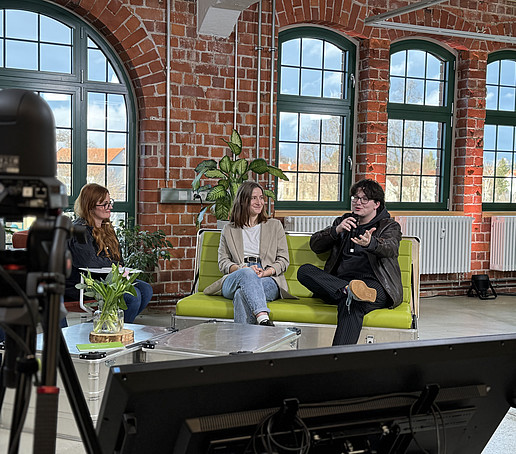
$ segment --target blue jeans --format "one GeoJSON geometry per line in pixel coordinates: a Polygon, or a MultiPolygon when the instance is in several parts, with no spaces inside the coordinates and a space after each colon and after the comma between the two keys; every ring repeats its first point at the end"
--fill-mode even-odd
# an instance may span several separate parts
{"type": "MultiPolygon", "coordinates": [[[[226,298],[233,300],[234,310],[234,322],[239,323],[256,324],[256,314],[263,312],[270,312],[267,306],[267,302],[276,300],[279,296],[279,289],[275,281],[270,277],[259,278],[252,268],[246,267],[229,274],[223,282],[222,291],[222,295],[226,298]]],[[[261,267],[260,263],[256,264],[261,267]]]]}
{"type": "Polygon", "coordinates": [[[137,315],[145,309],[152,297],[153,293],[151,285],[146,282],[137,279],[135,282],[136,296],[129,294],[124,294],[124,301],[126,302],[127,308],[124,312],[124,322],[129,323],[133,323],[137,315]]]}

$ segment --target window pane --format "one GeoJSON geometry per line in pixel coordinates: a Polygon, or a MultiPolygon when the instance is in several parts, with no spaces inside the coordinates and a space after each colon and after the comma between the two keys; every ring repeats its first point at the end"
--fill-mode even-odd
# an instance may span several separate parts
{"type": "Polygon", "coordinates": [[[105,142],[105,133],[102,132],[88,131],[87,135],[88,139],[87,158],[87,163],[106,163],[105,142]]]}
{"type": "Polygon", "coordinates": [[[489,84],[498,85],[499,83],[500,60],[487,64],[486,82],[489,84]]]}
{"type": "Polygon", "coordinates": [[[424,131],[423,146],[430,148],[436,148],[441,146],[442,128],[442,124],[435,122],[424,122],[424,131]]]}
{"type": "Polygon", "coordinates": [[[496,144],[495,146],[496,134],[496,126],[492,125],[486,124],[484,130],[484,150],[495,150],[496,144]]]}
{"type": "Polygon", "coordinates": [[[297,161],[297,144],[293,143],[279,143],[279,166],[283,171],[298,170],[297,161]]]}
{"type": "Polygon", "coordinates": [[[5,66],[9,68],[17,69],[36,70],[38,69],[38,50],[37,43],[25,42],[6,40],[5,45],[6,49],[5,66]]]}
{"type": "Polygon", "coordinates": [[[319,177],[319,173],[301,173],[297,175],[299,180],[298,191],[298,201],[314,201],[318,200],[319,177]]]}
{"type": "Polygon", "coordinates": [[[72,124],[72,109],[71,105],[72,101],[72,96],[67,94],[57,93],[40,93],[40,95],[49,105],[53,113],[56,127],[66,128],[70,128],[72,124]]]}
{"type": "Polygon", "coordinates": [[[285,174],[289,179],[290,181],[278,180],[278,199],[284,201],[295,201],[297,198],[297,191],[296,193],[297,185],[297,174],[295,173],[285,172],[285,174]]]}
{"type": "Polygon", "coordinates": [[[498,107],[498,88],[497,86],[493,86],[487,85],[486,87],[487,91],[486,102],[486,109],[491,110],[496,110],[498,107]]]}
{"type": "Polygon", "coordinates": [[[514,128],[510,126],[498,126],[497,146],[497,150],[513,150],[513,136],[514,128]]]}
{"type": "Polygon", "coordinates": [[[127,121],[126,106],[124,96],[118,95],[108,94],[107,101],[107,129],[110,130],[125,131],[127,127],[127,121]]]}
{"type": "Polygon", "coordinates": [[[281,65],[285,65],[296,66],[300,66],[300,51],[301,39],[293,39],[282,43],[281,65]]]}
{"type": "Polygon", "coordinates": [[[423,122],[419,121],[409,121],[405,121],[404,142],[404,147],[418,147],[422,146],[422,140],[423,122]]]}
{"type": "Polygon", "coordinates": [[[423,177],[422,179],[421,202],[426,202],[433,203],[438,202],[438,195],[439,191],[438,184],[438,179],[434,177],[423,177]]]}
{"type": "Polygon", "coordinates": [[[423,104],[424,96],[424,92],[425,86],[423,80],[411,79],[407,79],[406,94],[406,102],[410,104],[414,104],[421,105],[423,104]]]}
{"type": "Polygon", "coordinates": [[[329,98],[343,98],[343,87],[344,79],[343,81],[344,74],[340,72],[332,72],[324,71],[324,83],[323,96],[329,98]]]}
{"type": "Polygon", "coordinates": [[[494,176],[495,170],[495,153],[493,152],[484,152],[483,159],[483,175],[486,176],[494,176]]]}
{"type": "Polygon", "coordinates": [[[322,122],[322,136],[321,141],[325,143],[341,143],[341,134],[342,128],[341,121],[341,117],[335,116],[322,116],[321,120],[322,122]]]}
{"type": "Polygon", "coordinates": [[[120,164],[122,165],[127,163],[126,148],[126,134],[116,133],[107,133],[107,145],[108,163],[113,164],[120,164]]]}
{"type": "Polygon", "coordinates": [[[400,174],[401,172],[402,153],[402,149],[397,147],[388,147],[387,152],[387,168],[386,170],[388,174],[400,174]]]}
{"type": "Polygon", "coordinates": [[[486,203],[488,203],[493,202],[494,198],[494,180],[491,178],[483,178],[483,186],[482,201],[486,203]]]}
{"type": "Polygon", "coordinates": [[[339,172],[340,162],[340,147],[335,145],[331,146],[329,145],[325,145],[321,147],[321,172],[339,172]]]}
{"type": "Polygon", "coordinates": [[[58,21],[43,15],[40,16],[41,32],[41,40],[45,42],[51,43],[70,44],[72,43],[72,28],[58,21]]]}
{"type": "Polygon", "coordinates": [[[104,173],[105,168],[104,166],[96,165],[88,165],[87,168],[87,183],[96,183],[102,185],[102,186],[106,186],[105,177],[105,171],[104,173]]]}
{"type": "Polygon", "coordinates": [[[56,129],[56,140],[57,144],[56,148],[57,152],[57,162],[72,162],[71,145],[71,131],[68,129],[56,129]]]}
{"type": "Polygon", "coordinates": [[[72,179],[72,168],[71,164],[63,164],[57,163],[57,174],[56,176],[58,180],[66,186],[67,190],[67,195],[69,196],[71,195],[72,179]]]}
{"type": "Polygon", "coordinates": [[[401,176],[396,176],[388,175],[386,179],[386,188],[385,193],[386,201],[391,202],[400,202],[401,198],[401,176]]]}
{"type": "Polygon", "coordinates": [[[388,124],[387,145],[390,146],[398,146],[398,147],[403,145],[403,120],[388,120],[388,124]]]}
{"type": "Polygon", "coordinates": [[[38,15],[32,12],[19,10],[5,10],[6,28],[5,37],[29,40],[34,41],[38,39],[38,15]]]}
{"type": "Polygon", "coordinates": [[[445,76],[444,71],[444,66],[443,62],[433,55],[427,53],[427,79],[439,80],[443,80],[445,76]]]}
{"type": "Polygon", "coordinates": [[[320,97],[322,93],[322,72],[319,70],[315,70],[301,69],[301,96],[313,96],[320,97]]]}
{"type": "Polygon", "coordinates": [[[404,103],[405,89],[405,78],[391,77],[390,81],[389,98],[389,102],[396,103],[404,103]]]}
{"type": "Polygon", "coordinates": [[[507,178],[503,178],[501,179],[497,179],[495,180],[494,203],[510,203],[511,185],[511,179],[507,178]]]}
{"type": "Polygon", "coordinates": [[[71,47],[67,47],[58,45],[46,44],[41,44],[41,71],[50,71],[55,72],[70,73],[72,72],[71,53],[71,47]]]}
{"type": "Polygon", "coordinates": [[[406,68],[406,51],[401,51],[391,55],[390,62],[390,76],[400,76],[404,78],[406,76],[405,72],[406,68]]]}
{"type": "Polygon", "coordinates": [[[88,80],[92,81],[107,82],[106,63],[106,58],[101,50],[93,49],[88,49],[88,80]]]}
{"type": "Polygon", "coordinates": [[[422,172],[423,175],[438,175],[439,159],[438,150],[434,149],[425,149],[423,153],[422,172]]]}
{"type": "Polygon", "coordinates": [[[504,85],[513,87],[516,86],[516,74],[515,70],[516,62],[512,60],[501,60],[500,85],[504,85]]]}
{"type": "Polygon", "coordinates": [[[507,177],[511,175],[512,171],[512,153],[497,153],[497,159],[495,172],[495,176],[500,177],[507,177]]]}
{"type": "Polygon", "coordinates": [[[300,117],[300,134],[299,141],[319,142],[320,136],[321,117],[317,115],[301,114],[300,117]]]}
{"type": "Polygon", "coordinates": [[[320,183],[320,201],[339,201],[339,188],[340,187],[339,180],[339,175],[335,174],[321,174],[320,183]]]}
{"type": "Polygon", "coordinates": [[[299,144],[299,166],[300,170],[305,171],[319,171],[319,146],[314,144],[299,144]]]}
{"type": "Polygon", "coordinates": [[[444,84],[441,82],[431,81],[427,81],[426,84],[425,105],[440,106],[444,104],[444,84]]]}
{"type": "Polygon", "coordinates": [[[280,90],[281,94],[299,95],[299,80],[300,70],[297,68],[286,67],[282,69],[281,78],[281,86],[280,90]]]}
{"type": "Polygon", "coordinates": [[[107,68],[108,73],[107,78],[107,82],[112,83],[120,83],[120,81],[113,68],[111,64],[108,61],[107,68]]]}
{"type": "Polygon", "coordinates": [[[426,52],[419,50],[408,50],[407,67],[407,76],[412,77],[425,78],[425,62],[426,52]]]}
{"type": "Polygon", "coordinates": [[[515,88],[504,87],[500,87],[499,92],[500,94],[498,110],[515,111],[515,88]]]}
{"type": "Polygon", "coordinates": [[[420,202],[420,180],[418,177],[410,176],[403,176],[402,179],[402,189],[403,187],[401,201],[404,202],[420,202]]]}
{"type": "Polygon", "coordinates": [[[280,122],[279,141],[298,141],[298,113],[280,112],[280,122]]]}
{"type": "Polygon", "coordinates": [[[88,95],[88,103],[87,107],[88,111],[88,129],[104,129],[105,125],[106,111],[106,95],[99,93],[94,93],[90,92],[88,95]]]}
{"type": "Polygon", "coordinates": [[[345,55],[343,51],[333,44],[325,41],[324,46],[324,68],[329,69],[341,71],[345,71],[345,55]]]}
{"type": "Polygon", "coordinates": [[[108,177],[107,186],[111,196],[116,200],[121,201],[125,201],[126,199],[127,190],[126,171],[126,167],[118,166],[108,166],[108,177]]]}
{"type": "Polygon", "coordinates": [[[308,68],[315,68],[322,69],[323,42],[320,39],[304,38],[302,40],[302,45],[301,66],[308,68]]]}

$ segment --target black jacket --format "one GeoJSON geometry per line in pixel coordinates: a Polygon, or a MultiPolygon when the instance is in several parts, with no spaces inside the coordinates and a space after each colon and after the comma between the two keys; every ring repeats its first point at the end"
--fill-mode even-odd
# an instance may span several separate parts
{"type": "MultiPolygon", "coordinates": [[[[402,235],[399,223],[392,219],[385,208],[367,225],[367,228],[376,227],[368,247],[364,248],[375,276],[391,299],[395,308],[403,301],[403,289],[401,279],[401,273],[398,261],[399,247],[402,235]]],[[[339,260],[345,247],[350,245],[350,232],[344,231],[337,235],[336,227],[346,218],[352,215],[348,213],[335,219],[331,226],[313,234],[310,241],[310,246],[313,251],[318,254],[330,251],[330,255],[323,270],[335,276],[339,265],[339,260]]]]}
{"type": "MultiPolygon", "coordinates": [[[[80,268],[96,268],[111,267],[112,263],[116,263],[111,258],[106,256],[103,250],[98,256],[97,253],[99,248],[93,236],[93,227],[88,225],[83,218],[79,218],[72,223],[75,225],[85,226],[87,231],[86,236],[86,243],[81,243],[77,238],[73,237],[68,241],[68,247],[72,256],[72,268],[70,276],[66,279],[65,292],[65,300],[70,301],[75,301],[79,299],[79,290],[75,288],[75,284],[80,282],[80,268]]],[[[118,264],[123,265],[123,261],[121,260],[118,264]]]]}

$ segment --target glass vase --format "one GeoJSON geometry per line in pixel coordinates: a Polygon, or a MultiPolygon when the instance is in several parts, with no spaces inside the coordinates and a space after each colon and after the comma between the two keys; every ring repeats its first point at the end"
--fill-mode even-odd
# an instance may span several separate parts
{"type": "Polygon", "coordinates": [[[123,329],[124,323],[124,310],[116,308],[115,310],[109,311],[96,310],[93,315],[93,331],[96,333],[110,334],[114,334],[118,333],[123,329]]]}

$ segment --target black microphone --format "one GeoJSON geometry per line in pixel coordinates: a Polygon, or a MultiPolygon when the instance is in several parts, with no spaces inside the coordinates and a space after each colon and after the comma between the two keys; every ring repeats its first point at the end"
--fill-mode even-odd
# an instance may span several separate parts
{"type": "Polygon", "coordinates": [[[354,219],[357,226],[357,227],[352,228],[350,231],[350,237],[349,235],[350,241],[350,247],[349,251],[350,253],[354,253],[355,242],[354,244],[350,239],[356,237],[358,233],[358,217],[356,214],[352,214],[350,217],[354,219]]]}

